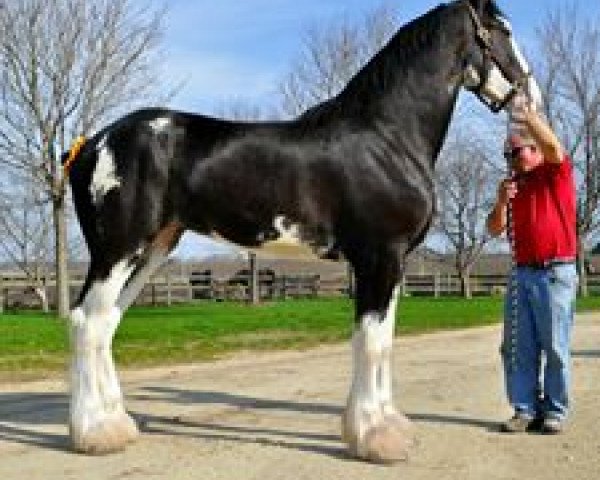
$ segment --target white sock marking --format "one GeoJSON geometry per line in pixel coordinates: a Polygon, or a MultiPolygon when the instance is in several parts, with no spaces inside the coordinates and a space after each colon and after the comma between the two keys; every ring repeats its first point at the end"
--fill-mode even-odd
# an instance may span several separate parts
{"type": "Polygon", "coordinates": [[[71,417],[72,431],[76,438],[82,435],[92,427],[102,422],[107,415],[123,413],[122,396],[112,357],[111,348],[112,339],[121,317],[121,312],[115,305],[119,292],[132,271],[127,260],[123,260],[113,267],[109,276],[106,280],[93,283],[81,306],[71,312],[71,338],[73,354],[72,368],[71,417]]]}

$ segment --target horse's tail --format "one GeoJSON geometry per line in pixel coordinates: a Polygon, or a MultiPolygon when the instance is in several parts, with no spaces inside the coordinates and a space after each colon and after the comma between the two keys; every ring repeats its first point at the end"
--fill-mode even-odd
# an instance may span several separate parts
{"type": "Polygon", "coordinates": [[[86,137],[82,135],[74,140],[69,150],[62,155],[61,160],[63,167],[63,173],[64,179],[68,177],[72,167],[79,157],[87,141],[86,137]]]}

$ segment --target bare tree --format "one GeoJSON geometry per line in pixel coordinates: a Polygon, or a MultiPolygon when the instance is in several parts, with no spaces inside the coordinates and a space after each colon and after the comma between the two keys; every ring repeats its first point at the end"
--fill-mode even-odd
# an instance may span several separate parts
{"type": "Polygon", "coordinates": [[[346,19],[327,26],[315,26],[308,29],[300,54],[279,87],[282,99],[282,116],[296,116],[317,103],[329,99],[338,93],[369,58],[385,44],[397,28],[397,20],[393,10],[389,5],[383,4],[366,15],[361,24],[353,24],[346,19]]]}
{"type": "Polygon", "coordinates": [[[600,199],[600,19],[583,18],[575,4],[568,7],[550,12],[539,30],[540,50],[542,54],[542,62],[539,75],[545,96],[546,113],[570,154],[575,166],[578,197],[577,213],[578,255],[581,294],[587,295],[586,268],[586,244],[598,234],[600,223],[599,213],[600,199]]]}
{"type": "Polygon", "coordinates": [[[449,244],[454,255],[454,264],[460,280],[461,294],[466,298],[471,298],[470,279],[471,271],[486,245],[491,239],[487,232],[485,221],[487,214],[495,201],[498,170],[493,165],[489,151],[481,142],[476,142],[463,131],[460,135],[456,134],[446,145],[440,159],[436,171],[438,198],[438,213],[433,231],[439,234],[449,244]]]}
{"type": "Polygon", "coordinates": [[[67,270],[65,184],[59,158],[75,136],[88,134],[110,119],[136,105],[148,102],[158,84],[156,48],[160,37],[162,12],[137,7],[139,3],[128,0],[24,0],[7,2],[0,9],[0,163],[28,177],[43,189],[52,211],[56,267],[58,315],[64,318],[68,313],[68,274],[67,270]]]}
{"type": "Polygon", "coordinates": [[[27,290],[33,292],[39,299],[44,312],[49,311],[46,284],[49,253],[51,249],[51,224],[48,213],[48,203],[40,196],[40,190],[35,188],[29,181],[15,188],[14,184],[3,189],[5,193],[10,191],[11,195],[4,195],[0,203],[0,253],[18,268],[25,275],[28,285],[27,290]]]}
{"type": "Polygon", "coordinates": [[[240,98],[233,98],[224,101],[215,107],[214,114],[220,117],[232,120],[247,121],[257,121],[273,119],[277,117],[276,112],[270,112],[262,106],[240,98]]]}
{"type": "MultiPolygon", "coordinates": [[[[22,178],[9,172],[4,172],[0,187],[2,194],[0,201],[0,258],[10,263],[25,277],[27,284],[23,293],[33,293],[38,299],[44,312],[49,312],[48,283],[52,264],[55,258],[52,246],[52,218],[49,204],[45,194],[43,185],[35,185],[30,178],[22,178]]],[[[68,231],[68,251],[73,258],[81,258],[82,246],[81,235],[72,228],[68,231]]],[[[78,225],[72,221],[68,224],[74,228],[78,225]]],[[[73,215],[73,210],[69,209],[68,214],[73,215]]]]}

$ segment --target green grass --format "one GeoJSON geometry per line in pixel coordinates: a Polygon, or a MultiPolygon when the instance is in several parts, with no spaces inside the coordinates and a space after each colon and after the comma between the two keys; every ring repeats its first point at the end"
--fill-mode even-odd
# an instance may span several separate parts
{"type": "MultiPolygon", "coordinates": [[[[290,300],[253,306],[237,303],[202,302],[197,304],[171,307],[133,308],[125,316],[115,338],[114,349],[116,361],[122,366],[135,367],[199,361],[218,357],[233,351],[296,348],[303,348],[347,339],[351,335],[353,306],[348,299],[319,299],[315,300],[290,300]]],[[[68,356],[68,330],[65,322],[37,313],[0,314],[0,379],[38,377],[65,369],[68,356]]],[[[463,328],[497,323],[501,318],[502,299],[498,297],[481,297],[468,301],[458,298],[406,298],[401,300],[398,315],[397,330],[398,334],[412,334],[451,328],[463,328]]],[[[600,296],[578,300],[578,311],[600,309],[600,296]]]]}

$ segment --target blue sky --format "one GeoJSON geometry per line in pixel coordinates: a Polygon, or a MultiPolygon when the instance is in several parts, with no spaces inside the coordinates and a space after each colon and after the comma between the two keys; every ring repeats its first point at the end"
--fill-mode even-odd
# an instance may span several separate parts
{"type": "MultiPolygon", "coordinates": [[[[167,4],[166,34],[163,43],[164,56],[163,67],[167,84],[184,84],[171,105],[177,108],[210,113],[227,101],[239,99],[258,104],[269,104],[277,83],[288,70],[301,45],[303,35],[309,26],[315,24],[330,24],[341,17],[355,21],[386,1],[384,0],[171,0],[167,4]]],[[[549,10],[574,3],[570,0],[498,0],[498,4],[511,18],[516,37],[527,52],[536,44],[534,26],[539,24],[549,10]]],[[[388,4],[396,7],[401,24],[441,3],[434,0],[387,0],[388,4]]],[[[588,1],[585,10],[600,18],[600,1],[588,1]]]]}
{"type": "MultiPolygon", "coordinates": [[[[162,46],[163,58],[162,69],[166,86],[183,85],[170,105],[178,109],[213,114],[228,101],[239,100],[255,105],[271,105],[278,81],[285,75],[301,47],[303,36],[309,27],[316,24],[328,25],[341,19],[356,21],[386,1],[380,0],[164,0],[168,7],[162,46]]],[[[510,18],[517,41],[529,56],[535,55],[535,27],[539,25],[549,12],[568,5],[579,4],[579,11],[600,21],[600,1],[587,0],[584,11],[581,0],[498,0],[497,4],[510,18]]],[[[388,5],[396,7],[400,23],[404,23],[441,3],[435,0],[387,0],[388,5]]],[[[213,244],[186,236],[176,254],[186,257],[202,255],[213,250],[213,244]]],[[[160,4],[160,0],[134,0],[141,5],[160,4]]]]}

